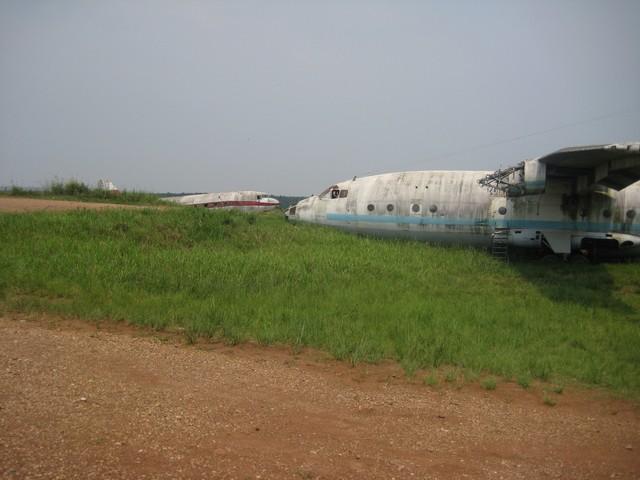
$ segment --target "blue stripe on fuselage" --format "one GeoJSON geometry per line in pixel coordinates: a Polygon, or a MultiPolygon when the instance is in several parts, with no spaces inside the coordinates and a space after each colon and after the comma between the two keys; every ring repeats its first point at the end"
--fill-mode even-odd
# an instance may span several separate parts
{"type": "Polygon", "coordinates": [[[640,232],[640,225],[630,225],[623,229],[623,224],[601,223],[582,221],[569,222],[565,221],[550,221],[519,219],[506,219],[502,220],[488,219],[483,220],[446,217],[403,216],[393,215],[364,215],[330,213],[326,214],[327,221],[346,222],[355,222],[389,224],[441,225],[450,226],[459,226],[511,228],[524,228],[542,230],[561,230],[603,232],[619,231],[624,232],[640,232]]]}

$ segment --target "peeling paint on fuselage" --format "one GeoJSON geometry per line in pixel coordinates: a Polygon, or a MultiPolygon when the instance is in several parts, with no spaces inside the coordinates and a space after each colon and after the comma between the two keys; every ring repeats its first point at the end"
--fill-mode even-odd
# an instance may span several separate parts
{"type": "Polygon", "coordinates": [[[348,231],[386,237],[410,238],[422,241],[488,247],[495,228],[509,228],[511,245],[540,247],[540,231],[556,231],[571,232],[572,244],[577,250],[583,238],[593,236],[600,238],[608,235],[625,234],[635,237],[630,240],[639,246],[627,249],[628,254],[640,253],[640,181],[619,192],[610,190],[582,195],[567,195],[571,190],[571,179],[548,179],[545,193],[515,197],[508,197],[502,194],[492,194],[477,182],[490,172],[466,171],[418,171],[393,173],[357,178],[336,184],[334,190],[347,191],[332,198],[331,189],[303,200],[287,213],[289,220],[322,224],[348,231]]]}

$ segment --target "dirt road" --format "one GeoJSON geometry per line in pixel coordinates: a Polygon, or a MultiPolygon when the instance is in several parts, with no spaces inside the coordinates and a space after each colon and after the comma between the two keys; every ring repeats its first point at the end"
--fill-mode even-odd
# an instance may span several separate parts
{"type": "Polygon", "coordinates": [[[407,381],[396,365],[350,367],[310,351],[297,356],[283,349],[253,346],[181,345],[177,340],[124,327],[103,327],[39,317],[11,316],[0,317],[0,477],[5,478],[374,478],[524,478],[640,478],[640,413],[637,406],[592,392],[563,392],[554,408],[542,404],[540,391],[530,393],[512,384],[500,383],[493,393],[468,385],[458,389],[449,386],[431,387],[407,381]]]}
{"type": "Polygon", "coordinates": [[[138,206],[118,204],[72,201],[61,200],[39,199],[16,197],[8,197],[0,196],[0,212],[25,212],[46,210],[47,211],[61,211],[79,209],[97,209],[120,208],[142,208],[138,206]]]}

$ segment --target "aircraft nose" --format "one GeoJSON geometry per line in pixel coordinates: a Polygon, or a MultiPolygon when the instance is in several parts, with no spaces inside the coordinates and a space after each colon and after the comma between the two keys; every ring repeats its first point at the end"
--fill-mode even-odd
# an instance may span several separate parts
{"type": "Polygon", "coordinates": [[[263,197],[261,201],[265,203],[267,203],[271,204],[275,206],[277,206],[281,203],[276,199],[271,197],[263,197]]]}

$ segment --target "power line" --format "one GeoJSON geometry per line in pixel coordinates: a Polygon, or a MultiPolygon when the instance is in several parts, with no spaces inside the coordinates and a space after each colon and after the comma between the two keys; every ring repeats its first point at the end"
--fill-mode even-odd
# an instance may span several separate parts
{"type": "Polygon", "coordinates": [[[635,112],[640,111],[640,104],[630,109],[621,110],[604,114],[586,119],[556,126],[551,128],[545,129],[514,137],[499,140],[489,143],[475,145],[459,150],[446,153],[441,155],[436,156],[431,160],[440,160],[449,158],[460,154],[504,144],[511,143],[527,138],[545,134],[579,125],[587,124],[622,115],[635,112]]]}

